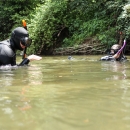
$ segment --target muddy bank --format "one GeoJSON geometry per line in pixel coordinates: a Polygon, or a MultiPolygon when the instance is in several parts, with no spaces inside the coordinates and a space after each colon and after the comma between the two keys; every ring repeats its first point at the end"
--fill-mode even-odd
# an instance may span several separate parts
{"type": "Polygon", "coordinates": [[[102,44],[98,41],[91,39],[86,39],[83,43],[79,45],[75,45],[74,47],[60,47],[53,50],[53,55],[83,55],[87,54],[85,55],[90,54],[104,54],[106,50],[106,46],[102,44]]]}
{"type": "Polygon", "coordinates": [[[53,54],[54,55],[71,55],[69,54],[74,55],[78,55],[93,54],[104,54],[106,50],[105,46],[103,45],[94,45],[88,44],[84,44],[82,45],[78,45],[74,47],[58,48],[54,49],[53,54]]]}

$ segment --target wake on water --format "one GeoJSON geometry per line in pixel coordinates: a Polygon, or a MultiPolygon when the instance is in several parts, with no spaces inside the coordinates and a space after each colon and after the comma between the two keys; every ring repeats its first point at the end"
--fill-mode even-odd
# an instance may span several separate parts
{"type": "Polygon", "coordinates": [[[9,63],[9,65],[4,65],[0,66],[0,70],[8,70],[17,69],[19,67],[17,65],[13,66],[12,67],[9,63]]]}

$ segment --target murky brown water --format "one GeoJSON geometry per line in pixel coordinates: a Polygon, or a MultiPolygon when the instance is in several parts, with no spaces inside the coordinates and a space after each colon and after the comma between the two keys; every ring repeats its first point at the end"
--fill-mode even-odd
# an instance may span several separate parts
{"type": "Polygon", "coordinates": [[[73,55],[74,59],[69,61],[67,56],[48,57],[43,56],[43,59],[40,61],[35,61],[31,63],[29,67],[24,67],[2,70],[0,70],[0,130],[67,130],[130,130],[130,62],[121,63],[117,62],[102,62],[97,60],[102,56],[74,56],[73,55]]]}

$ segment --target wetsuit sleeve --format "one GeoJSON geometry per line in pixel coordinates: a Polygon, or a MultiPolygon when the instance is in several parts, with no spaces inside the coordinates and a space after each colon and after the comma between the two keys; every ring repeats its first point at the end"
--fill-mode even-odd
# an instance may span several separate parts
{"type": "Polygon", "coordinates": [[[28,65],[28,63],[31,61],[27,58],[23,59],[23,61],[17,66],[21,66],[28,65]]]}
{"type": "Polygon", "coordinates": [[[100,60],[103,61],[114,61],[116,59],[111,56],[103,56],[103,58],[102,56],[100,60]]]}

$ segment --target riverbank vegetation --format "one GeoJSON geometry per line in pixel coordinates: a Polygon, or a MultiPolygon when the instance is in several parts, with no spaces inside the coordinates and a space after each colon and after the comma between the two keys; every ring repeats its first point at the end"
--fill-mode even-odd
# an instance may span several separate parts
{"type": "Polygon", "coordinates": [[[10,35],[12,29],[18,26],[22,26],[21,22],[23,18],[26,20],[28,28],[30,35],[33,40],[33,42],[30,48],[28,48],[28,53],[47,54],[47,55],[56,54],[87,54],[87,52],[90,54],[95,53],[93,54],[100,53],[98,54],[105,52],[105,49],[116,43],[122,44],[123,37],[129,39],[130,29],[130,24],[129,20],[130,14],[130,6],[127,0],[27,0],[29,1],[23,0],[10,0],[8,1],[0,1],[0,20],[1,24],[0,29],[1,29],[0,36],[0,40],[7,39],[10,35]]]}

